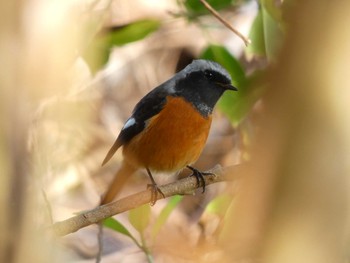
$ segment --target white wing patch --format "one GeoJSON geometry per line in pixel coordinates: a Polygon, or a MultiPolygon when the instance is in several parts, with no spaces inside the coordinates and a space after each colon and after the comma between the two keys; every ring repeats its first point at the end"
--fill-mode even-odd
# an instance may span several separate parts
{"type": "Polygon", "coordinates": [[[132,117],[128,119],[124,125],[122,129],[123,130],[128,128],[136,124],[136,122],[135,118],[132,117]]]}

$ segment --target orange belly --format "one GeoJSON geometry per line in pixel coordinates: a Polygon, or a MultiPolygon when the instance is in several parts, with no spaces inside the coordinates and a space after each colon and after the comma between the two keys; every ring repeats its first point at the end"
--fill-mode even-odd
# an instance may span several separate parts
{"type": "Polygon", "coordinates": [[[206,142],[211,124],[211,116],[206,118],[196,111],[191,104],[178,97],[168,97],[166,106],[160,113],[151,118],[146,126],[145,130],[136,136],[128,143],[123,148],[123,154],[126,161],[135,166],[148,168],[154,171],[177,171],[183,168],[187,165],[194,163],[200,155],[206,142]]]}

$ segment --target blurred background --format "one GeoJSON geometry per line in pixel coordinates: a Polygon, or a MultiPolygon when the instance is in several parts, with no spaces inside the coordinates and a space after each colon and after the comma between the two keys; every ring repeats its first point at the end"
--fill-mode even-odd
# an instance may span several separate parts
{"type": "MultiPolygon", "coordinates": [[[[224,167],[245,163],[239,171],[239,180],[211,185],[205,193],[171,198],[124,213],[106,221],[103,239],[102,262],[349,262],[349,203],[350,133],[349,102],[350,32],[348,28],[350,1],[330,1],[264,0],[208,0],[212,7],[235,28],[252,41],[248,46],[236,35],[221,23],[197,0],[72,1],[15,0],[0,2],[0,55],[2,59],[0,74],[0,99],[1,111],[0,162],[2,170],[0,180],[0,262],[94,262],[98,251],[97,226],[90,226],[64,237],[54,238],[45,231],[52,223],[66,219],[82,211],[94,208],[120,165],[121,153],[117,153],[109,164],[101,168],[101,162],[136,103],[148,92],[197,58],[211,59],[223,65],[230,73],[238,92],[225,95],[219,102],[206,148],[195,166],[201,170],[207,170],[219,164],[224,167]]],[[[149,180],[141,169],[123,191],[122,196],[144,190],[149,180]]],[[[155,176],[159,184],[171,182],[187,174],[155,176]]]]}

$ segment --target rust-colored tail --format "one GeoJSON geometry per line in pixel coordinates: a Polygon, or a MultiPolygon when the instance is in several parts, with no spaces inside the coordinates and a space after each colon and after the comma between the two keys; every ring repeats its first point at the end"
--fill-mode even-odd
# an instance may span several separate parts
{"type": "Polygon", "coordinates": [[[112,202],[114,199],[120,192],[130,177],[137,169],[134,167],[125,162],[123,162],[120,168],[115,175],[113,180],[110,184],[99,205],[103,205],[112,202]]]}

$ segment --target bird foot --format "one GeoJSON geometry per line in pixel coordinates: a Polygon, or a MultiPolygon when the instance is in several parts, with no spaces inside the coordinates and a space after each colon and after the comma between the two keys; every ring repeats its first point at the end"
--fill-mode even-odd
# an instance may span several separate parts
{"type": "Polygon", "coordinates": [[[214,175],[214,173],[208,172],[202,172],[190,166],[188,166],[186,167],[192,171],[192,174],[189,176],[195,176],[197,183],[198,187],[202,186],[202,193],[206,192],[205,191],[206,185],[205,181],[204,176],[209,175],[214,175]]]}
{"type": "Polygon", "coordinates": [[[158,194],[162,195],[164,199],[165,197],[165,196],[163,192],[161,190],[157,185],[158,184],[148,184],[147,187],[147,189],[150,189],[151,193],[151,200],[150,205],[153,206],[156,202],[158,199],[158,194]]]}

